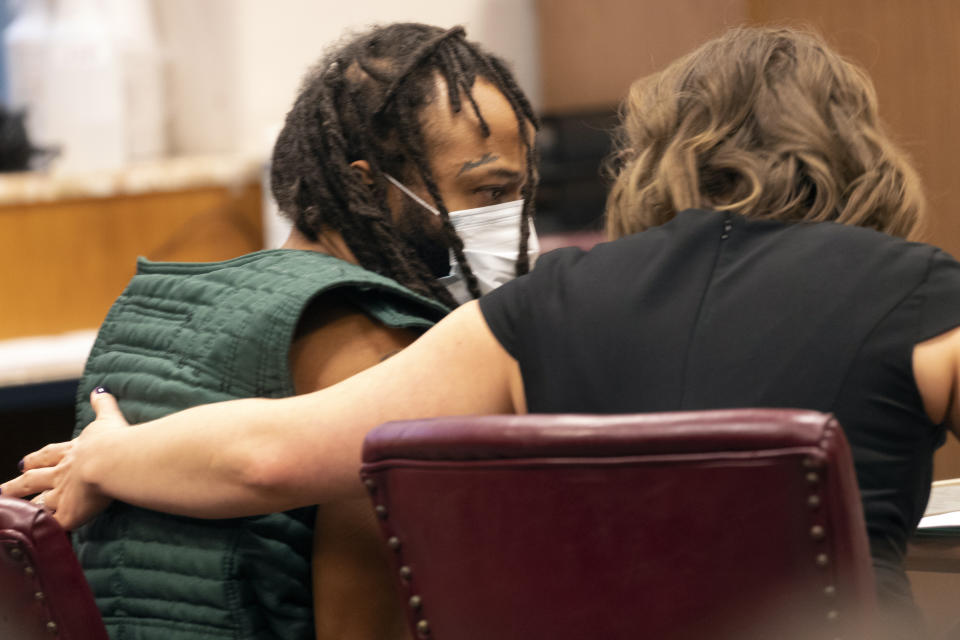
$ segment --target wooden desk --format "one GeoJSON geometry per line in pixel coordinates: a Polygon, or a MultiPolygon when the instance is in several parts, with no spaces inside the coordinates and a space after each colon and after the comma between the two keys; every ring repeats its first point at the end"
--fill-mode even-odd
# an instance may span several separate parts
{"type": "Polygon", "coordinates": [[[960,637],[960,559],[960,536],[930,536],[920,535],[913,538],[908,546],[906,566],[916,601],[927,621],[931,637],[946,640],[960,637]]]}
{"type": "Polygon", "coordinates": [[[39,335],[51,335],[79,329],[95,329],[134,272],[137,256],[164,261],[211,261],[231,258],[263,247],[259,165],[251,160],[229,157],[171,159],[117,171],[74,176],[25,174],[0,176],[0,272],[5,276],[0,282],[0,339],[39,335]]]}

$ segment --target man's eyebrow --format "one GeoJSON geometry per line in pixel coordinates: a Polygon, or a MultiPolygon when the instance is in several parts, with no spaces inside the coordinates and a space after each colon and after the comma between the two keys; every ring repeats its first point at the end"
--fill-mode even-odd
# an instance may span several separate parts
{"type": "Polygon", "coordinates": [[[524,179],[524,175],[518,171],[504,167],[490,167],[488,169],[469,174],[463,177],[471,182],[489,179],[501,179],[513,182],[519,182],[524,179]]]}
{"type": "Polygon", "coordinates": [[[496,161],[499,160],[499,156],[487,153],[478,160],[465,162],[460,169],[457,176],[459,176],[466,172],[496,161]]]}

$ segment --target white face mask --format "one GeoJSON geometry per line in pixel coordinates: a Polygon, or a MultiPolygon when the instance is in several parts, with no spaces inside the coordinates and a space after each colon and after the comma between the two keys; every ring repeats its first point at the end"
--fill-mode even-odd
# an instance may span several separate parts
{"type": "MultiPolygon", "coordinates": [[[[471,209],[449,212],[449,220],[464,244],[464,254],[478,282],[482,295],[515,278],[520,234],[523,199],[510,202],[471,209]]],[[[466,281],[451,251],[450,258],[451,270],[449,276],[438,278],[460,305],[472,298],[467,288],[466,281]]],[[[390,182],[422,206],[436,215],[440,215],[439,211],[391,176],[385,175],[390,182]]],[[[539,242],[534,228],[531,222],[528,243],[528,255],[532,266],[540,251],[539,242]]]]}

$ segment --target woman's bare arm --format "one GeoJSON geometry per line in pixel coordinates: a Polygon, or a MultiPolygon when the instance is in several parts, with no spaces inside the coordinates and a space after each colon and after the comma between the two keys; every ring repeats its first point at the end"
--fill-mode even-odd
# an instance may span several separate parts
{"type": "Polygon", "coordinates": [[[960,402],[957,397],[960,392],[960,328],[956,328],[916,345],[913,350],[912,361],[914,378],[928,416],[935,424],[946,423],[956,435],[960,435],[960,402]]]}
{"type": "Polygon", "coordinates": [[[518,366],[493,337],[475,301],[461,307],[406,349],[382,363],[326,390],[282,400],[249,399],[201,406],[131,428],[118,428],[122,423],[112,397],[104,393],[92,398],[99,418],[78,437],[58,461],[45,459],[43,450],[27,458],[28,472],[1,486],[5,495],[25,495],[52,488],[46,503],[57,509],[56,518],[71,529],[102,510],[104,498],[115,498],[143,507],[197,517],[230,517],[276,511],[359,494],[357,474],[363,437],[370,428],[388,420],[434,416],[523,412],[525,407],[518,366]]]}

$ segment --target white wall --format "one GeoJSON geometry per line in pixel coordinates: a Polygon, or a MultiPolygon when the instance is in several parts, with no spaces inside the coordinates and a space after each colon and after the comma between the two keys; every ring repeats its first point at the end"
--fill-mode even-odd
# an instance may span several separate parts
{"type": "Polygon", "coordinates": [[[174,149],[183,152],[237,151],[266,157],[305,71],[328,47],[350,30],[360,30],[370,25],[401,21],[425,22],[444,27],[464,24],[468,35],[511,63],[520,84],[536,107],[540,102],[538,49],[534,0],[243,0],[157,0],[162,33],[167,37],[171,67],[169,87],[175,108],[171,128],[174,149]]]}
{"type": "Polygon", "coordinates": [[[240,65],[234,54],[239,22],[232,0],[155,0],[156,17],[167,64],[166,85],[167,89],[169,148],[175,154],[232,152],[236,150],[241,108],[238,99],[240,65]]]}

